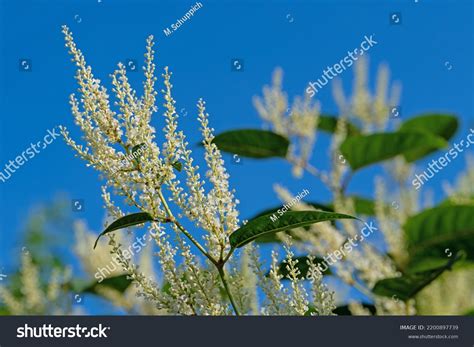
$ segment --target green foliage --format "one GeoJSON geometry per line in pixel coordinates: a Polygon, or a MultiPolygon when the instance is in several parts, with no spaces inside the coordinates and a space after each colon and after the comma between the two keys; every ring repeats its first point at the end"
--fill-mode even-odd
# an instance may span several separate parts
{"type": "MultiPolygon", "coordinates": [[[[375,215],[375,205],[373,200],[355,195],[350,196],[353,202],[355,211],[358,215],[364,215],[371,216],[375,215]]],[[[268,233],[257,238],[254,242],[261,243],[278,243],[281,241],[275,233],[268,233]]],[[[305,201],[304,204],[311,206],[318,210],[329,212],[334,212],[333,204],[324,204],[316,202],[311,202],[305,201]]],[[[267,209],[259,213],[249,220],[253,220],[259,217],[266,215],[270,215],[275,213],[279,210],[283,208],[283,206],[280,206],[268,209],[267,209]]],[[[290,235],[291,229],[287,231],[283,232],[290,235]]],[[[292,235],[295,240],[299,238],[296,236],[292,235]]],[[[333,225],[336,221],[331,221],[333,225]]]]}
{"type": "Polygon", "coordinates": [[[427,132],[441,137],[447,141],[449,141],[456,132],[458,128],[458,121],[456,115],[440,114],[436,114],[426,113],[409,119],[403,122],[400,127],[398,131],[418,131],[427,132]]]}
{"type": "Polygon", "coordinates": [[[254,129],[242,129],[240,130],[235,130],[227,131],[216,136],[213,141],[218,147],[222,151],[246,157],[257,158],[286,157],[289,145],[289,141],[284,137],[270,131],[254,129]]]}
{"type": "Polygon", "coordinates": [[[148,213],[144,212],[138,212],[140,213],[135,213],[122,217],[118,219],[112,223],[100,234],[96,240],[94,245],[94,249],[95,249],[100,238],[104,235],[110,232],[121,229],[149,222],[154,220],[152,216],[148,213]]]}
{"type": "Polygon", "coordinates": [[[448,252],[455,253],[461,250],[465,251],[469,260],[474,260],[474,206],[470,205],[447,205],[429,209],[409,218],[404,225],[405,238],[409,254],[413,261],[426,257],[445,257],[448,252]]]}
{"type": "MultiPolygon", "coordinates": [[[[328,212],[334,212],[332,206],[327,204],[323,204],[316,202],[310,202],[304,201],[303,203],[310,206],[314,207],[316,209],[328,212]]],[[[279,207],[270,208],[263,211],[257,214],[253,217],[250,219],[252,220],[259,217],[270,214],[277,213],[277,211],[283,208],[283,206],[277,206],[279,207]]]]}
{"type": "Polygon", "coordinates": [[[432,269],[420,272],[416,272],[409,270],[403,275],[401,277],[384,279],[376,283],[372,291],[377,295],[390,297],[404,301],[408,300],[412,298],[437,278],[445,271],[451,269],[456,262],[462,259],[462,254],[457,254],[443,265],[432,269]]]}
{"type": "Polygon", "coordinates": [[[132,155],[136,156],[136,152],[141,151],[142,148],[145,147],[145,144],[143,143],[136,145],[132,147],[131,151],[132,155]]]}
{"type": "Polygon", "coordinates": [[[344,214],[320,211],[288,211],[274,221],[271,220],[271,214],[262,216],[250,221],[235,231],[230,236],[230,243],[232,247],[237,248],[241,247],[263,235],[274,233],[291,229],[298,227],[302,227],[313,224],[325,221],[332,221],[338,219],[358,219],[354,217],[344,214]]]}
{"type": "MultiPolygon", "coordinates": [[[[442,138],[448,142],[456,132],[458,125],[458,121],[455,115],[437,114],[428,114],[430,113],[420,115],[403,122],[399,129],[400,132],[411,131],[418,131],[428,133],[442,138]]],[[[438,149],[438,147],[427,144],[425,147],[421,146],[410,151],[405,152],[404,155],[407,160],[411,162],[422,158],[438,149]]]]}
{"type": "Polygon", "coordinates": [[[144,143],[142,143],[132,147],[131,152],[131,153],[133,157],[133,161],[137,166],[140,162],[140,157],[142,149],[143,148],[146,146],[144,143]]]}
{"type": "MultiPolygon", "coordinates": [[[[278,238],[276,233],[269,233],[264,235],[257,238],[254,242],[261,243],[279,243],[281,240],[278,238]]],[[[304,202],[304,203],[313,207],[316,209],[329,212],[334,212],[330,205],[321,204],[316,202],[304,202]]],[[[279,210],[283,208],[283,206],[280,206],[268,209],[267,209],[259,213],[250,219],[250,221],[262,216],[267,215],[271,215],[275,213],[279,210]]],[[[290,230],[282,232],[288,234],[292,231],[290,230]]],[[[291,236],[295,239],[298,238],[295,236],[291,236]]]]}
{"type": "Polygon", "coordinates": [[[380,162],[411,151],[415,148],[423,148],[430,147],[439,149],[447,145],[445,140],[437,136],[424,132],[404,132],[380,133],[376,134],[353,136],[346,139],[341,145],[340,150],[345,159],[348,161],[352,169],[356,170],[366,166],[380,162]]]}

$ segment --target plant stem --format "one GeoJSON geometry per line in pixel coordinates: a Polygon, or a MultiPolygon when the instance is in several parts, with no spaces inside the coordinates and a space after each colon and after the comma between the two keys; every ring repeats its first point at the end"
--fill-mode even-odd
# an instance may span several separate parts
{"type": "Polygon", "coordinates": [[[210,255],[198,241],[184,228],[177,220],[173,219],[173,223],[182,231],[184,235],[186,235],[191,242],[211,261],[214,265],[217,265],[217,261],[210,255]]]}
{"type": "MultiPolygon", "coordinates": [[[[174,216],[165,199],[161,190],[162,189],[158,189],[158,194],[161,201],[163,205],[168,218],[159,217],[167,222],[171,222],[198,248],[200,252],[208,258],[216,267],[218,271],[226,292],[228,296],[234,311],[237,316],[240,315],[231,292],[225,276],[224,265],[228,261],[234,250],[232,247],[225,259],[222,259],[223,255],[221,251],[221,258],[219,261],[215,260],[204,248],[181,224],[174,216]]],[[[129,153],[128,146],[124,144],[120,139],[119,144],[124,148],[127,154],[129,153]]]]}
{"type": "Polygon", "coordinates": [[[166,201],[160,189],[158,193],[160,199],[171,222],[175,224],[192,243],[215,265],[218,271],[226,292],[228,296],[234,311],[237,316],[240,315],[229,287],[226,279],[224,270],[224,266],[226,262],[230,257],[233,252],[233,249],[231,249],[225,260],[217,262],[192,235],[175,219],[173,214],[166,201]]]}
{"type": "Polygon", "coordinates": [[[175,219],[173,214],[166,201],[160,189],[158,192],[159,197],[164,207],[166,212],[169,217],[171,222],[175,224],[186,237],[204,254],[213,264],[217,266],[217,262],[204,248],[182,225],[175,219]]]}
{"type": "Polygon", "coordinates": [[[230,301],[236,316],[240,316],[240,314],[238,310],[229,287],[225,276],[224,265],[225,264],[220,264],[222,265],[217,265],[217,268],[221,279],[225,289],[230,301]]]}
{"type": "Polygon", "coordinates": [[[233,253],[235,249],[233,246],[229,251],[229,252],[225,258],[224,258],[222,262],[225,264],[229,259],[233,253]]]}

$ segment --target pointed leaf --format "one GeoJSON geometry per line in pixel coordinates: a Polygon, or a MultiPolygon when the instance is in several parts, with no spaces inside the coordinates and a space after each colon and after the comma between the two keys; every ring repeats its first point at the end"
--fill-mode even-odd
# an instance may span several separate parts
{"type": "Polygon", "coordinates": [[[275,219],[271,220],[272,214],[262,216],[250,221],[234,232],[230,236],[230,243],[232,247],[237,248],[241,247],[261,236],[287,230],[298,227],[301,227],[325,221],[330,221],[340,219],[357,219],[355,217],[343,214],[319,211],[289,211],[275,219]]]}
{"type": "MultiPolygon", "coordinates": [[[[446,263],[446,259],[452,257],[453,253],[449,250],[443,257],[426,257],[420,258],[410,259],[405,271],[410,273],[417,272],[421,272],[431,270],[440,267],[446,263]]],[[[463,259],[453,264],[453,270],[461,269],[472,266],[472,263],[468,262],[463,259]]],[[[462,250],[462,254],[466,254],[462,250]]]]}
{"type": "Polygon", "coordinates": [[[412,150],[415,148],[424,148],[428,146],[435,148],[441,148],[447,145],[445,140],[432,134],[421,132],[395,132],[393,133],[381,133],[369,135],[362,135],[349,137],[343,142],[340,148],[341,153],[348,162],[353,170],[356,170],[369,165],[383,161],[412,150]]]}
{"type": "MultiPolygon", "coordinates": [[[[261,243],[277,243],[281,242],[280,238],[278,237],[276,233],[269,233],[257,238],[254,242],[261,243]]],[[[332,206],[318,203],[316,202],[312,202],[304,201],[304,203],[313,207],[318,210],[330,212],[334,212],[332,206]]],[[[282,210],[283,206],[280,206],[268,209],[267,209],[259,213],[249,220],[253,220],[261,216],[275,214],[276,217],[278,214],[278,210],[282,210]]],[[[287,230],[282,233],[291,234],[291,230],[287,230]]],[[[298,236],[292,235],[293,239],[298,239],[298,236]]]]}
{"type": "MultiPolygon", "coordinates": [[[[301,201],[305,204],[309,205],[315,208],[315,209],[324,211],[329,212],[334,212],[333,207],[329,205],[316,202],[301,201]]],[[[257,214],[253,217],[250,219],[252,220],[261,216],[277,213],[280,209],[283,213],[284,206],[281,205],[276,207],[267,209],[257,214]]]]}
{"type": "Polygon", "coordinates": [[[427,257],[445,257],[449,252],[453,254],[461,250],[466,251],[468,260],[474,260],[474,205],[446,205],[429,209],[409,218],[404,225],[405,238],[408,251],[412,259],[427,257]]]}
{"type": "Polygon", "coordinates": [[[421,131],[428,132],[434,135],[440,136],[446,140],[450,140],[457,130],[458,126],[458,120],[455,115],[445,114],[438,114],[426,113],[409,119],[402,123],[398,131],[421,131]]]}
{"type": "Polygon", "coordinates": [[[216,136],[213,141],[217,146],[222,151],[247,157],[256,158],[285,157],[287,153],[289,144],[288,139],[280,135],[270,131],[255,129],[243,129],[239,130],[235,130],[227,131],[216,136]]]}
{"type": "Polygon", "coordinates": [[[153,217],[148,213],[144,212],[136,213],[121,217],[109,225],[98,237],[94,245],[94,249],[95,249],[100,238],[104,235],[110,232],[132,226],[141,224],[147,222],[154,221],[153,217]]]}
{"type": "Polygon", "coordinates": [[[432,282],[443,273],[443,272],[452,268],[453,264],[462,258],[461,254],[456,254],[453,258],[446,262],[443,266],[426,271],[420,272],[408,272],[400,277],[384,279],[376,283],[373,289],[374,293],[381,296],[385,296],[406,301],[413,297],[432,282]]]}
{"type": "MultiPolygon", "coordinates": [[[[399,129],[400,132],[409,131],[417,131],[426,132],[440,137],[447,141],[449,141],[456,132],[458,125],[457,117],[453,115],[441,114],[423,114],[409,119],[402,124],[399,129]]],[[[421,158],[437,150],[438,148],[427,145],[427,146],[414,149],[405,153],[404,155],[407,161],[411,162],[421,158]]]]}

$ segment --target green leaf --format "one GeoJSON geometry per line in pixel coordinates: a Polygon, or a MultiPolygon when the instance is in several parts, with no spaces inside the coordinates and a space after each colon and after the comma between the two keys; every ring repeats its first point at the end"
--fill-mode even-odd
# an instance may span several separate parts
{"type": "MultiPolygon", "coordinates": [[[[319,117],[318,125],[317,126],[318,130],[321,130],[329,133],[333,133],[335,132],[337,127],[337,123],[339,119],[337,116],[321,114],[319,117]]],[[[350,122],[346,121],[347,135],[350,136],[356,135],[360,134],[360,129],[356,126],[350,122]]]]}
{"type": "Polygon", "coordinates": [[[235,130],[227,131],[216,136],[213,141],[217,146],[222,151],[247,157],[256,158],[261,158],[280,157],[285,158],[288,150],[289,144],[288,139],[280,135],[270,131],[254,129],[243,129],[239,130],[235,130]]]}
{"type": "Polygon", "coordinates": [[[136,145],[132,147],[131,152],[134,156],[136,152],[141,151],[142,148],[146,147],[145,143],[141,143],[141,144],[136,145]]]}
{"type": "Polygon", "coordinates": [[[129,287],[132,282],[133,281],[127,277],[129,276],[125,274],[121,275],[104,279],[102,282],[95,282],[91,284],[82,290],[83,293],[88,293],[99,294],[98,286],[104,286],[115,290],[121,293],[125,292],[125,290],[129,287]]]}
{"type": "Polygon", "coordinates": [[[104,235],[110,232],[132,226],[141,224],[147,222],[154,221],[153,217],[147,212],[138,212],[140,213],[135,213],[122,217],[118,219],[112,223],[100,234],[96,240],[94,245],[94,249],[95,249],[100,238],[104,235]]]}
{"type": "MultiPolygon", "coordinates": [[[[329,212],[334,212],[332,206],[315,202],[302,201],[303,204],[309,205],[315,208],[316,209],[329,212]]],[[[252,220],[259,217],[266,215],[275,213],[279,210],[280,210],[285,206],[277,206],[279,207],[270,208],[263,211],[259,213],[250,219],[252,220]]]]}
{"type": "Polygon", "coordinates": [[[464,313],[465,316],[474,316],[474,308],[470,310],[469,310],[464,313]]]}
{"type": "Polygon", "coordinates": [[[368,135],[353,136],[346,139],[341,145],[340,149],[341,153],[348,162],[353,170],[356,170],[369,165],[383,161],[412,150],[415,148],[424,148],[428,146],[437,148],[441,148],[447,145],[445,140],[432,134],[421,132],[410,132],[379,133],[368,135]]]}
{"type": "MultiPolygon", "coordinates": [[[[309,267],[308,262],[311,259],[307,256],[301,256],[299,257],[294,257],[293,260],[297,261],[296,268],[298,268],[300,272],[298,279],[306,279],[308,273],[309,267]]],[[[278,274],[283,276],[282,280],[288,280],[289,272],[287,268],[288,264],[284,259],[278,266],[278,274]]],[[[316,265],[324,263],[324,260],[321,258],[315,258],[312,260],[316,265]]],[[[322,273],[325,275],[331,274],[331,271],[328,266],[327,269],[322,273]]],[[[265,275],[269,276],[269,272],[265,275]]]]}
{"type": "MultiPolygon", "coordinates": [[[[456,132],[458,125],[458,120],[456,116],[444,114],[431,114],[423,114],[407,120],[400,126],[399,130],[400,132],[411,131],[418,131],[432,134],[442,138],[448,142],[456,132]]],[[[405,153],[404,155],[407,161],[411,162],[421,158],[437,150],[439,148],[427,145],[427,146],[414,149],[405,153]]]]}
{"type": "MultiPolygon", "coordinates": [[[[353,201],[355,211],[358,215],[362,215],[371,216],[375,215],[375,202],[371,199],[363,197],[356,195],[347,196],[353,201]]],[[[304,204],[309,205],[319,210],[330,212],[334,212],[333,204],[325,204],[314,202],[303,201],[304,204]]],[[[279,239],[273,234],[267,235],[257,239],[256,242],[260,243],[279,242],[279,239]]],[[[278,210],[283,208],[283,206],[280,206],[268,209],[267,209],[259,213],[250,219],[252,220],[259,217],[264,215],[276,213],[278,210]]]]}
{"type": "Polygon", "coordinates": [[[237,248],[241,247],[261,236],[291,229],[298,227],[302,227],[324,221],[330,221],[338,219],[358,219],[348,215],[330,212],[318,211],[288,211],[274,221],[271,220],[272,214],[262,216],[250,221],[235,231],[230,236],[230,243],[232,247],[237,248]]]}
{"type": "Polygon", "coordinates": [[[180,161],[177,161],[172,164],[172,166],[179,172],[183,171],[182,170],[183,165],[182,164],[180,161]]]}
{"type": "MultiPolygon", "coordinates": [[[[277,237],[276,233],[269,233],[257,238],[254,242],[261,243],[279,243],[281,240],[277,237]]],[[[315,202],[310,202],[304,201],[303,203],[311,206],[319,210],[330,212],[334,212],[332,206],[315,202]]],[[[262,216],[267,215],[271,215],[277,213],[277,211],[283,208],[283,206],[280,206],[268,209],[267,209],[259,213],[250,219],[250,221],[262,216]]],[[[283,232],[287,234],[291,234],[291,230],[283,232]]],[[[291,236],[295,239],[299,238],[293,235],[291,236]]]]}
{"type": "MultiPolygon", "coordinates": [[[[335,309],[334,309],[333,313],[339,316],[347,316],[345,315],[351,316],[352,314],[350,310],[348,305],[341,305],[343,306],[339,306],[335,309]]],[[[362,306],[370,311],[371,314],[375,315],[376,311],[376,309],[374,305],[366,303],[361,303],[362,306]]]]}
{"type": "MultiPolygon", "coordinates": [[[[268,233],[270,234],[266,234],[255,239],[255,242],[260,244],[273,243],[280,243],[282,239],[278,238],[277,233],[268,233]]],[[[295,240],[300,240],[300,238],[296,236],[291,234],[291,230],[281,232],[287,235],[291,235],[291,237],[295,240]]]]}
{"type": "Polygon", "coordinates": [[[399,131],[422,131],[431,133],[431,134],[439,136],[443,138],[447,141],[451,139],[456,132],[458,127],[458,120],[455,115],[443,114],[436,114],[426,113],[409,119],[401,124],[399,131]]]}
{"type": "Polygon", "coordinates": [[[467,259],[474,260],[474,205],[446,205],[429,209],[409,218],[404,225],[405,238],[408,251],[412,259],[427,257],[446,257],[449,251],[453,254],[463,249],[467,254],[467,259]]]}
{"type": "Polygon", "coordinates": [[[455,263],[462,258],[462,254],[457,254],[447,262],[443,266],[426,271],[420,272],[413,272],[409,271],[400,277],[384,279],[376,283],[373,289],[374,293],[381,296],[391,297],[395,299],[399,299],[403,301],[406,301],[413,297],[437,278],[445,271],[451,269],[454,263],[455,263]]]}
{"type": "Polygon", "coordinates": [[[140,161],[140,160],[142,149],[146,147],[146,145],[145,143],[141,143],[132,147],[131,152],[131,154],[134,162],[138,164],[140,161]]]}
{"type": "MultiPolygon", "coordinates": [[[[407,267],[407,272],[421,272],[431,270],[439,267],[445,264],[446,260],[446,257],[451,257],[453,253],[449,250],[443,257],[427,257],[411,259],[407,267]]],[[[453,270],[461,269],[467,267],[472,266],[471,262],[459,260],[456,264],[453,265],[453,270]]]]}

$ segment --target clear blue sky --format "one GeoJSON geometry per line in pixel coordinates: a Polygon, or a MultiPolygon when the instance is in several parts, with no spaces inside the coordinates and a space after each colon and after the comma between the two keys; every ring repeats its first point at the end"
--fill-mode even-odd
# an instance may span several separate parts
{"type": "MultiPolygon", "coordinates": [[[[212,123],[217,132],[238,127],[260,127],[261,123],[251,101],[269,81],[274,67],[284,68],[284,86],[291,97],[302,93],[308,81],[317,79],[324,68],[337,62],[351,49],[357,47],[365,35],[373,34],[378,43],[370,52],[372,77],[381,61],[389,64],[392,76],[403,84],[402,116],[407,117],[426,111],[449,111],[461,116],[462,123],[455,139],[465,136],[468,125],[473,125],[474,38],[472,1],[413,0],[409,1],[384,0],[268,1],[201,1],[204,6],[176,32],[166,38],[162,31],[183,16],[195,1],[53,0],[0,0],[0,169],[34,142],[42,139],[48,130],[61,124],[67,126],[75,137],[79,136],[70,114],[68,95],[75,90],[74,69],[64,46],[61,25],[68,24],[97,77],[107,82],[117,62],[132,58],[142,62],[146,35],[153,34],[156,38],[157,64],[159,68],[168,65],[173,73],[174,94],[178,110],[185,108],[188,113],[181,125],[193,142],[198,140],[195,105],[200,96],[206,100],[212,123]],[[231,72],[231,58],[244,59],[244,72],[231,72]],[[19,72],[19,59],[31,59],[32,72],[19,72]],[[388,25],[391,12],[402,13],[402,25],[388,25]],[[446,61],[453,67],[447,70],[446,61]]],[[[85,212],[76,215],[85,219],[94,230],[100,230],[103,213],[98,174],[76,157],[60,138],[20,168],[6,183],[0,183],[0,264],[9,264],[18,248],[18,231],[24,225],[26,213],[33,204],[51,200],[58,192],[67,192],[71,198],[85,199],[85,212]]],[[[309,187],[312,201],[328,201],[328,192],[312,179],[294,180],[286,163],[272,160],[263,162],[244,159],[242,165],[233,165],[227,155],[233,185],[241,201],[241,214],[245,219],[277,202],[272,186],[274,182],[282,183],[296,192],[309,187]]],[[[430,182],[439,199],[441,181],[452,179],[464,165],[464,160],[458,158],[430,182]]],[[[373,180],[366,177],[376,171],[370,169],[356,175],[350,191],[371,196],[373,180]]],[[[329,87],[318,93],[324,113],[336,112],[329,87]]],[[[325,168],[327,139],[322,136],[312,163],[325,168]]],[[[346,90],[352,85],[352,71],[341,74],[346,90]]],[[[141,89],[141,73],[131,73],[132,81],[141,89]]]]}

